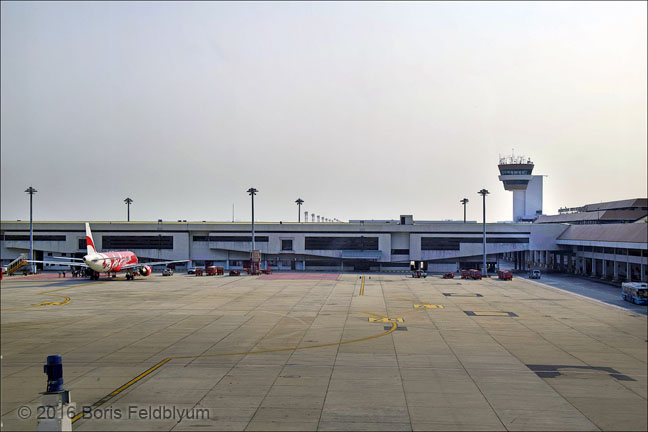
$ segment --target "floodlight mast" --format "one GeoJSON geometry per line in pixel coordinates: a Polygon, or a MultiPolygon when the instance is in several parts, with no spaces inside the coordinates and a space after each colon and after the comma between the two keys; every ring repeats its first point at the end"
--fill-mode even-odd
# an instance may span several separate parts
{"type": "Polygon", "coordinates": [[[463,198],[460,202],[463,204],[464,208],[464,223],[466,223],[466,205],[469,201],[469,199],[465,198],[463,198]]]}
{"type": "Polygon", "coordinates": [[[486,237],[485,216],[486,212],[485,205],[485,199],[487,194],[488,196],[489,192],[489,191],[485,189],[483,189],[478,192],[478,194],[482,195],[483,199],[483,272],[484,276],[487,276],[486,257],[486,237]]]}
{"type": "Polygon", "coordinates": [[[33,195],[38,191],[31,186],[23,192],[30,194],[30,255],[31,267],[32,273],[35,273],[35,263],[33,262],[34,258],[33,253],[33,220],[32,215],[33,205],[32,207],[33,195]]]}
{"type": "Polygon", "coordinates": [[[252,187],[253,188],[248,189],[247,191],[248,193],[251,197],[251,202],[252,220],[251,224],[252,236],[252,243],[251,256],[253,251],[255,250],[255,240],[254,219],[254,196],[257,194],[258,190],[252,187]]]}
{"type": "Polygon", "coordinates": [[[124,201],[127,205],[127,220],[129,223],[130,219],[130,204],[134,202],[133,201],[131,198],[127,197],[124,201]]]}
{"type": "Polygon", "coordinates": [[[305,201],[300,198],[298,198],[295,202],[298,206],[298,223],[300,223],[301,219],[301,206],[304,202],[305,201]]]}

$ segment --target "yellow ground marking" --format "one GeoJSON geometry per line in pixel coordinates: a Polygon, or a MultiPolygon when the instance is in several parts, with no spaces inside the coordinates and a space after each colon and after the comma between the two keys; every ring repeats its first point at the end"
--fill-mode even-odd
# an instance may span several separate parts
{"type": "Polygon", "coordinates": [[[360,296],[363,296],[364,294],[364,289],[365,277],[363,274],[362,279],[361,288],[360,292],[360,296]]]}
{"type": "Polygon", "coordinates": [[[386,322],[390,322],[394,323],[399,322],[401,323],[404,322],[404,319],[399,317],[400,318],[389,318],[383,317],[385,318],[376,319],[378,318],[369,318],[368,320],[373,323],[377,322],[381,322],[385,323],[386,322]]]}
{"type": "Polygon", "coordinates": [[[65,299],[65,301],[51,302],[44,302],[33,305],[36,306],[46,306],[57,305],[55,306],[65,305],[69,303],[70,302],[70,298],[69,297],[52,294],[44,294],[46,295],[60,297],[65,299]]]}
{"type": "Polygon", "coordinates": [[[23,310],[29,308],[41,306],[58,306],[67,305],[71,300],[69,297],[50,293],[62,291],[70,289],[77,288],[89,285],[98,284],[102,284],[108,281],[99,281],[97,282],[92,282],[51,290],[46,291],[38,293],[37,295],[41,295],[54,296],[59,297],[65,299],[65,300],[54,302],[43,302],[27,306],[19,306],[11,308],[6,308],[0,309],[1,311],[16,310],[23,310]]]}
{"type": "MultiPolygon", "coordinates": [[[[148,369],[144,372],[137,376],[96,402],[92,405],[91,409],[96,408],[102,405],[109,400],[137,382],[138,381],[151,373],[172,359],[170,358],[166,358],[152,367],[148,369]]],[[[72,423],[73,423],[80,419],[83,415],[83,413],[79,413],[72,418],[72,423]]]]}
{"type": "MultiPolygon", "coordinates": [[[[403,314],[408,313],[429,309],[442,309],[445,307],[442,305],[435,305],[425,302],[422,303],[424,304],[414,304],[414,309],[412,310],[406,311],[402,311],[403,314]]],[[[406,298],[394,297],[389,297],[390,299],[408,301],[412,302],[421,301],[419,300],[406,298]]]]}

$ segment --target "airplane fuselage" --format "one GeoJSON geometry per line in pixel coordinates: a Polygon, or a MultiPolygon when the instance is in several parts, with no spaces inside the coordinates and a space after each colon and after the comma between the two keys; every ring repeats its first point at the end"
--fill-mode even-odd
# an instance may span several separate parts
{"type": "Polygon", "coordinates": [[[137,264],[138,260],[136,255],[132,252],[128,251],[119,251],[117,252],[111,252],[88,254],[83,257],[83,262],[91,269],[99,273],[119,272],[123,266],[131,264],[137,264]]]}

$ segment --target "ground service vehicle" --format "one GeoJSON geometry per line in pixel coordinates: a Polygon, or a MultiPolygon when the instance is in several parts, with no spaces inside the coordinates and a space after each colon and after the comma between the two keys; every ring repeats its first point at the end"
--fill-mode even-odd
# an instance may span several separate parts
{"type": "Polygon", "coordinates": [[[223,267],[213,266],[208,266],[205,271],[205,275],[209,276],[214,275],[223,275],[224,273],[224,269],[223,267]]]}
{"type": "Polygon", "coordinates": [[[482,278],[482,274],[480,270],[472,269],[470,270],[469,271],[469,277],[475,280],[481,280],[482,278]]]}
{"type": "Polygon", "coordinates": [[[416,270],[412,272],[412,277],[415,278],[425,278],[427,277],[427,273],[422,270],[416,270]]]}
{"type": "Polygon", "coordinates": [[[446,279],[452,279],[454,278],[454,274],[452,271],[451,273],[447,273],[443,274],[443,278],[446,279]]]}
{"type": "Polygon", "coordinates": [[[624,282],[622,285],[622,298],[626,301],[630,302],[634,304],[648,304],[648,283],[624,282]]]}
{"type": "Polygon", "coordinates": [[[190,267],[189,269],[188,267],[187,274],[195,274],[196,270],[196,267],[190,267]]]}
{"type": "Polygon", "coordinates": [[[169,268],[163,269],[162,276],[172,276],[173,274],[173,270],[169,268]]]}
{"type": "Polygon", "coordinates": [[[198,267],[198,268],[195,269],[195,275],[198,276],[203,276],[203,268],[198,267]]]}
{"type": "Polygon", "coordinates": [[[498,278],[502,280],[512,280],[512,272],[507,270],[499,270],[498,273],[498,278]]]}
{"type": "Polygon", "coordinates": [[[470,278],[470,270],[461,270],[461,279],[466,279],[470,278]]]}
{"type": "Polygon", "coordinates": [[[533,270],[533,271],[529,273],[529,278],[532,279],[539,279],[541,278],[541,274],[539,270],[533,270]]]}

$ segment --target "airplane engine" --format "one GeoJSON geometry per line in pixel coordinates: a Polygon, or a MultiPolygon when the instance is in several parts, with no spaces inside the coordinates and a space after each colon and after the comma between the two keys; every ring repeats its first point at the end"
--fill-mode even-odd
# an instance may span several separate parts
{"type": "Polygon", "coordinates": [[[152,268],[149,266],[144,266],[140,268],[139,271],[142,276],[149,276],[152,272],[152,268]]]}

